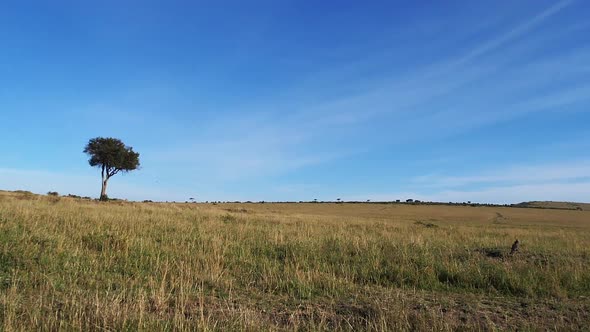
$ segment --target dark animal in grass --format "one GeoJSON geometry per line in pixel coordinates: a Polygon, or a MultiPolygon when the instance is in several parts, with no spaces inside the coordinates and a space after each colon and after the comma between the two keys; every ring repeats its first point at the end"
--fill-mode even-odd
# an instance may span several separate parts
{"type": "Polygon", "coordinates": [[[513,244],[511,248],[511,250],[510,254],[512,255],[519,250],[519,240],[517,239],[513,244]]]}

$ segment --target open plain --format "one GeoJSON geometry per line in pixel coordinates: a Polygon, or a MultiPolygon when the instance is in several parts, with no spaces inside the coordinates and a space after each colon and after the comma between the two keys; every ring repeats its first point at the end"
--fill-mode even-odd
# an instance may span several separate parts
{"type": "Polygon", "coordinates": [[[577,330],[587,328],[590,317],[590,211],[526,208],[361,203],[217,204],[109,202],[35,195],[25,192],[0,192],[0,322],[3,330],[299,330],[515,330],[577,330]],[[520,242],[520,250],[510,256],[510,247],[517,238],[520,242]]]}

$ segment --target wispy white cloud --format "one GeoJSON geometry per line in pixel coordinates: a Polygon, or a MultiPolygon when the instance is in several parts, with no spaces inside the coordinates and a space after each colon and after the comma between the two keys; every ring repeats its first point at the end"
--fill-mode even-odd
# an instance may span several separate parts
{"type": "Polygon", "coordinates": [[[370,199],[374,201],[390,201],[398,199],[404,200],[410,198],[424,201],[447,202],[465,202],[469,201],[481,203],[512,204],[527,201],[558,201],[581,202],[590,202],[590,180],[585,182],[569,183],[548,183],[493,186],[475,190],[443,190],[426,194],[414,191],[410,191],[385,194],[367,194],[361,196],[357,195],[345,198],[348,200],[363,200],[370,199]]]}
{"type": "Polygon", "coordinates": [[[412,183],[429,187],[441,187],[452,188],[475,184],[482,185],[494,185],[498,183],[546,183],[554,181],[572,180],[590,178],[590,160],[583,160],[581,161],[575,161],[538,165],[517,165],[489,171],[477,172],[480,174],[453,176],[444,176],[430,175],[420,176],[413,179],[412,183]]]}
{"type": "MultiPolygon", "coordinates": [[[[452,58],[430,67],[419,69],[413,74],[389,81],[364,93],[307,105],[299,105],[297,109],[278,118],[272,111],[283,107],[290,100],[276,101],[272,105],[248,106],[253,111],[219,118],[213,123],[209,123],[204,133],[196,134],[193,142],[177,142],[172,149],[163,149],[151,151],[162,161],[172,163],[183,163],[215,177],[229,179],[283,173],[332,161],[343,156],[349,156],[361,150],[365,140],[371,138],[375,133],[365,132],[361,138],[350,135],[358,130],[357,126],[390,120],[393,113],[397,116],[391,126],[403,129],[391,132],[384,143],[402,140],[414,140],[415,136],[434,137],[542,111],[553,110],[586,100],[590,94],[587,85],[566,88],[541,97],[526,97],[512,96],[514,102],[506,103],[503,98],[521,90],[526,91],[541,84],[549,84],[556,73],[574,72],[573,68],[585,63],[585,58],[580,55],[584,50],[551,59],[541,59],[520,68],[505,69],[505,84],[493,86],[498,80],[487,82],[486,77],[501,69],[503,65],[498,63],[490,64],[468,65],[463,61],[457,66],[457,60],[452,58]],[[436,99],[452,93],[456,104],[451,108],[440,108],[436,99]],[[474,91],[471,83],[482,80],[486,82],[480,90],[474,91]],[[543,67],[543,75],[538,77],[539,67],[543,67]],[[334,143],[339,141],[346,142],[336,147],[334,143]],[[466,88],[467,94],[456,93],[466,88]]],[[[509,37],[500,37],[490,45],[499,48],[506,45],[518,35],[526,33],[543,21],[536,17],[517,33],[508,33],[509,37]]],[[[475,61],[493,47],[476,47],[477,52],[471,52],[470,61],[475,61]]],[[[538,16],[547,19],[552,15],[545,14],[538,16]]],[[[556,15],[557,8],[548,12],[556,15]]]]}
{"type": "Polygon", "coordinates": [[[565,183],[548,183],[495,186],[478,190],[464,191],[444,191],[439,193],[426,196],[425,199],[432,200],[437,197],[442,201],[447,201],[462,202],[466,201],[504,203],[517,203],[523,201],[557,201],[586,202],[590,202],[590,180],[585,182],[565,183]]]}
{"type": "MultiPolygon", "coordinates": [[[[85,121],[96,133],[105,129],[94,125],[96,115],[118,119],[116,126],[108,128],[117,136],[126,135],[129,127],[137,126],[148,129],[138,135],[154,144],[136,149],[141,152],[146,173],[162,182],[137,186],[113,179],[112,194],[138,199],[172,199],[186,196],[182,191],[190,191],[169,184],[180,177],[190,187],[199,187],[200,183],[230,181],[271,177],[332,162],[372,148],[415,139],[435,140],[467,130],[540,112],[565,110],[568,106],[587,102],[590,97],[590,81],[579,73],[588,67],[588,49],[580,48],[564,50],[549,57],[539,55],[520,65],[523,55],[545,45],[546,34],[536,34],[537,38],[529,38],[535,31],[575,2],[567,0],[558,2],[510,27],[499,27],[500,33],[482,39],[462,52],[448,54],[410,70],[400,70],[403,64],[392,64],[391,53],[366,51],[367,61],[358,61],[330,68],[309,82],[303,79],[290,91],[278,91],[275,97],[235,106],[236,110],[230,113],[222,112],[204,120],[189,113],[195,106],[187,91],[179,92],[156,82],[153,88],[140,88],[139,92],[122,98],[121,105],[111,107],[108,102],[96,103],[85,114],[85,121]],[[171,99],[180,100],[187,116],[173,118],[159,114],[171,99]],[[368,77],[362,75],[369,63],[375,65],[381,74],[368,77]],[[557,77],[571,83],[555,87],[540,95],[557,77]],[[338,94],[323,93],[338,85],[338,94]],[[168,185],[175,188],[168,190],[152,189],[168,185]],[[154,113],[146,115],[143,103],[154,113]]],[[[588,162],[574,164],[518,166],[507,169],[470,175],[429,176],[416,179],[411,185],[438,189],[441,199],[472,195],[490,199],[503,188],[523,192],[531,188],[557,186],[556,182],[587,177],[588,162]],[[450,191],[458,187],[483,183],[484,189],[477,191],[450,191]]],[[[44,192],[51,190],[93,195],[98,180],[91,176],[28,171],[0,170],[0,186],[44,192]]],[[[291,194],[319,188],[278,186],[276,191],[291,194]]],[[[554,37],[573,32],[571,27],[565,26],[556,30],[554,37]]],[[[424,192],[408,191],[404,195],[429,198],[424,192]]],[[[561,183],[556,189],[567,187],[574,184],[561,183]]],[[[436,35],[442,45],[446,37],[436,35]]],[[[225,112],[233,105],[223,105],[225,112]]]]}
{"type": "MultiPolygon", "coordinates": [[[[522,22],[508,31],[490,38],[473,47],[465,53],[440,59],[435,62],[415,69],[410,72],[400,74],[387,71],[389,78],[377,78],[375,84],[367,83],[367,89],[362,92],[304,107],[290,117],[306,124],[303,128],[322,133],[331,128],[345,125],[352,126],[363,122],[380,121],[393,115],[402,116],[435,116],[435,122],[440,123],[440,118],[454,116],[459,108],[462,115],[474,113],[472,109],[465,109],[465,97],[471,95],[478,100],[478,112],[485,115],[473,120],[471,126],[480,126],[508,118],[507,113],[511,114],[511,118],[516,116],[557,107],[582,100],[587,96],[585,87],[577,87],[567,91],[558,91],[542,100],[532,99],[527,101],[528,96],[519,96],[519,101],[507,105],[501,102],[505,96],[519,92],[527,92],[531,89],[554,81],[556,75],[573,74],[577,72],[579,67],[587,64],[586,50],[582,49],[548,60],[541,58],[530,62],[524,66],[515,66],[511,64],[525,46],[529,50],[544,44],[546,39],[518,40],[530,33],[574,2],[567,0],[559,2],[522,22]],[[438,98],[451,94],[456,101],[455,107],[445,110],[436,104],[438,98]],[[494,52],[493,59],[486,58],[494,52]],[[510,108],[505,112],[501,111],[510,108]]],[[[329,78],[325,84],[330,84],[329,78]]],[[[472,100],[467,105],[471,106],[472,100]]]]}
{"type": "Polygon", "coordinates": [[[290,134],[287,129],[282,133],[251,127],[253,128],[235,128],[229,136],[222,133],[215,139],[197,143],[184,143],[166,150],[151,150],[147,155],[147,162],[156,165],[176,165],[177,168],[181,168],[220,182],[237,180],[252,177],[265,177],[278,175],[304,167],[321,164],[341,157],[350,151],[315,151],[300,148],[301,142],[307,139],[295,133],[290,134]]]}
{"type": "Polygon", "coordinates": [[[473,59],[484,55],[498,48],[515,39],[524,35],[532,30],[546,20],[560,12],[563,9],[572,4],[573,0],[562,0],[529,19],[524,21],[506,33],[489,40],[476,47],[457,61],[457,64],[461,64],[469,61],[473,59]]]}
{"type": "Polygon", "coordinates": [[[354,195],[353,199],[391,200],[412,198],[425,201],[454,202],[466,202],[464,201],[499,203],[516,203],[521,201],[542,200],[590,202],[590,159],[557,163],[553,163],[506,166],[485,171],[473,171],[469,173],[458,175],[442,175],[432,174],[415,177],[402,187],[407,190],[391,193],[366,194],[362,196],[354,195]]]}
{"type": "Polygon", "coordinates": [[[275,191],[284,194],[295,194],[302,197],[307,197],[311,195],[311,194],[315,194],[319,191],[321,191],[321,186],[317,184],[294,183],[296,184],[291,183],[291,184],[280,185],[274,188],[275,191]]]}

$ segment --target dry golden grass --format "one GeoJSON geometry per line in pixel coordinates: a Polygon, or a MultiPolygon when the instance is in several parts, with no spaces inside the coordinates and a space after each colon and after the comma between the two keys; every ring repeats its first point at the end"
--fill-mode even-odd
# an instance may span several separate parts
{"type": "Polygon", "coordinates": [[[384,204],[170,204],[91,201],[2,192],[0,196],[0,319],[4,330],[373,330],[538,329],[571,330],[587,328],[590,312],[590,211],[384,204]],[[521,251],[512,256],[507,253],[516,237],[521,241],[521,251]]]}

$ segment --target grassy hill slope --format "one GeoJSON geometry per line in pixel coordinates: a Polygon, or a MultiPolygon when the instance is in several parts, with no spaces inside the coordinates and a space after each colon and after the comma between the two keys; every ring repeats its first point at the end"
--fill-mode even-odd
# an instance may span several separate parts
{"type": "Polygon", "coordinates": [[[517,205],[523,207],[535,208],[556,209],[579,210],[586,211],[590,211],[590,203],[563,202],[549,201],[533,201],[520,203],[517,205]]]}

